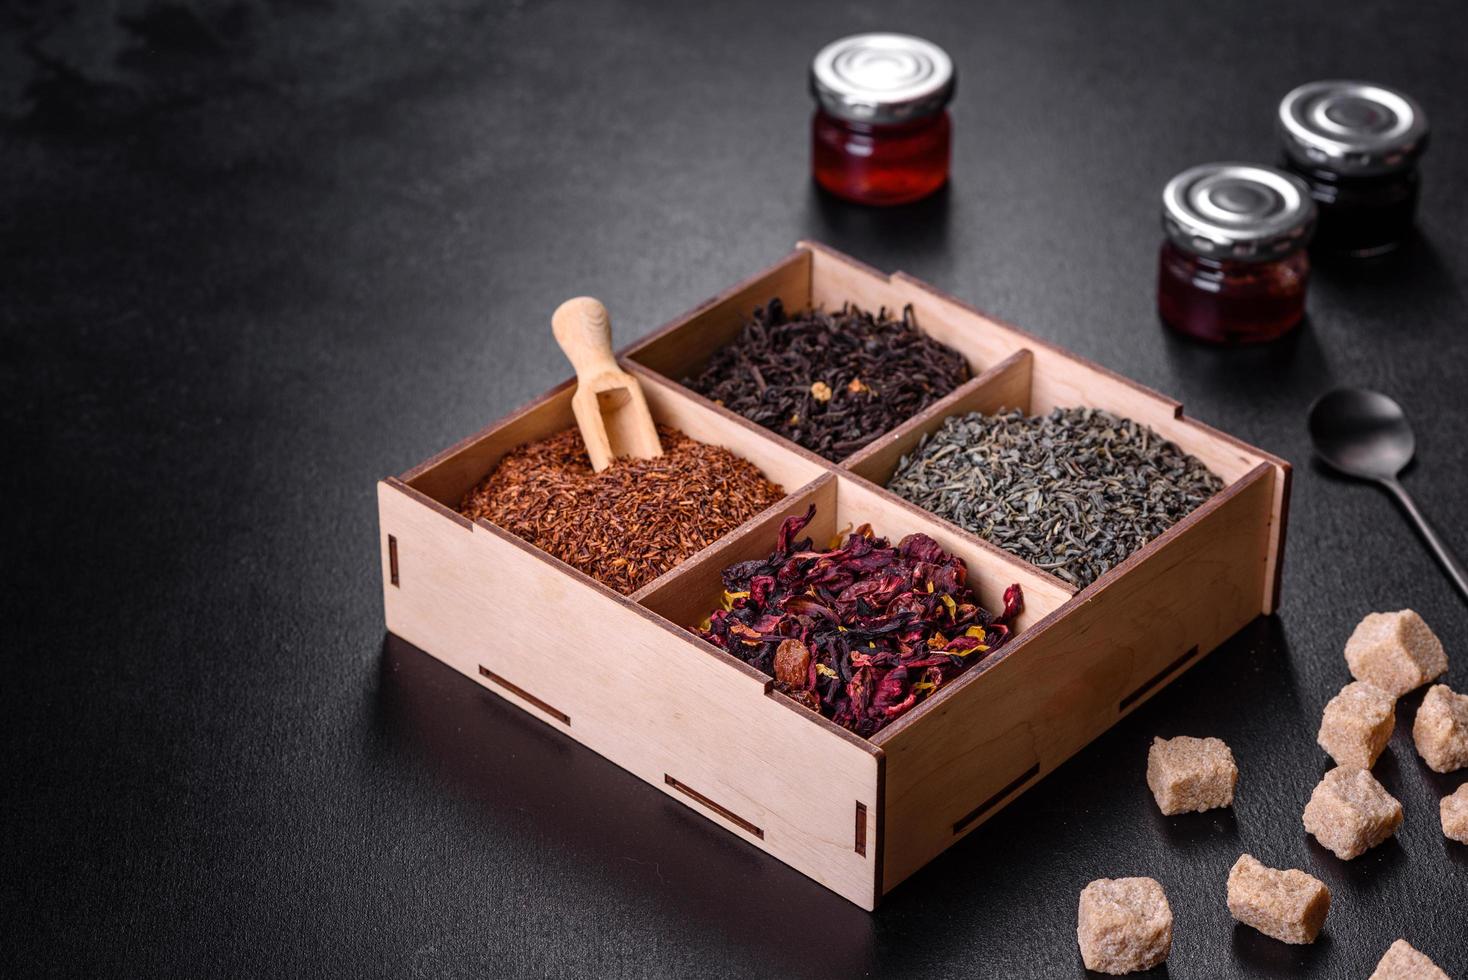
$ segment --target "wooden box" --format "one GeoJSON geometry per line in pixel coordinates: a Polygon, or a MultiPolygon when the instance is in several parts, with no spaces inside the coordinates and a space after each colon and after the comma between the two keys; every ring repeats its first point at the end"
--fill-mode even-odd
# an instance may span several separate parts
{"type": "Polygon", "coordinates": [[[452,508],[511,448],[572,426],[570,381],[421,465],[378,484],[386,628],[749,842],[865,908],[968,833],[1277,601],[1290,472],[1288,463],[1185,417],[1180,404],[1000,322],[901,273],[888,277],[820,245],[802,243],[788,257],[621,352],[625,365],[641,378],[656,419],[755,461],[790,496],[631,596],[622,596],[486,521],[468,521],[452,508]],[[870,523],[884,537],[923,531],[966,561],[985,606],[999,609],[1002,588],[1018,581],[1027,601],[1014,638],[871,739],[861,739],[773,690],[770,678],[687,632],[719,604],[723,567],[770,552],[779,523],[813,502],[819,506],[811,532],[818,541],[848,524],[870,523]],[[1141,421],[1205,462],[1227,485],[1207,503],[1085,589],[1076,589],[881,489],[902,455],[950,414],[1015,406],[1035,414],[1070,405],[1092,405],[1141,421]],[[975,377],[925,411],[838,464],[830,463],[686,390],[677,383],[737,333],[743,317],[775,295],[791,310],[809,305],[914,308],[919,327],[967,356],[975,377]]]}

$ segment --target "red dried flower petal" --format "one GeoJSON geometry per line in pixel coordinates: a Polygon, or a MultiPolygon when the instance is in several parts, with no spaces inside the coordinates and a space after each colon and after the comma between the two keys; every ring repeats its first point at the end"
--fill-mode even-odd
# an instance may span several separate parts
{"type": "Polygon", "coordinates": [[[1023,611],[1023,595],[1019,583],[1014,583],[1006,589],[1003,596],[1004,609],[1000,618],[1006,621],[1012,621],[1023,611]]]}
{"type": "Polygon", "coordinates": [[[783,522],[775,551],[766,559],[744,562],[724,570],[725,588],[741,596],[731,602],[732,609],[714,612],[703,635],[718,646],[776,677],[777,686],[862,736],[871,736],[1008,639],[1010,621],[1024,608],[1019,585],[1005,590],[1005,610],[997,618],[981,607],[967,583],[967,566],[923,534],[909,535],[896,548],[865,525],[848,534],[838,547],[818,551],[796,537],[815,517],[813,509],[783,522]]]}

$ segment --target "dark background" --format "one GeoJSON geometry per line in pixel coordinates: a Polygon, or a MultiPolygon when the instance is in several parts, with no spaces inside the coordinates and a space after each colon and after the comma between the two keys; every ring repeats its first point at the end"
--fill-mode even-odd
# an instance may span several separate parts
{"type": "Polygon", "coordinates": [[[1396,395],[1418,426],[1420,463],[1406,484],[1467,556],[1468,320],[1468,54],[1459,4],[948,3],[499,4],[419,0],[8,5],[0,38],[0,389],[4,515],[0,972],[10,976],[1076,976],[1075,897],[1091,877],[1147,874],[1163,881],[1177,917],[1171,977],[1366,976],[1391,940],[1404,935],[1457,977],[1468,976],[1468,848],[1441,837],[1436,800],[1464,780],[1430,774],[1411,751],[1412,694],[1378,774],[1408,813],[1397,840],[1341,864],[1303,834],[1298,814],[1328,760],[1312,743],[1322,705],[1348,679],[1340,649],[1368,610],[1416,607],[1447,643],[1454,687],[1468,688],[1468,612],[1380,491],[1331,479],[1310,464],[1302,414],[1332,384],[1365,383],[1396,395]],[[777,258],[802,236],[824,241],[886,270],[899,268],[1182,400],[1192,414],[1297,463],[1282,612],[1258,622],[894,893],[875,916],[862,912],[382,632],[374,487],[566,376],[546,324],[556,303],[579,292],[604,298],[625,343],[777,258]],[[1297,82],[1356,75],[1405,87],[1432,115],[1419,239],[1391,261],[1317,271],[1308,325],[1287,343],[1244,352],[1201,349],[1165,336],[1152,307],[1160,188],[1176,170],[1214,158],[1272,159],[1274,102],[1297,82]],[[938,39],[960,66],[953,182],[944,196],[906,211],[876,213],[824,201],[808,185],[806,64],[820,44],[843,33],[885,27],[938,39]],[[1312,947],[1287,947],[1232,924],[1224,905],[1225,871],[1241,851],[1321,876],[1336,896],[1324,936],[1312,947]],[[1232,743],[1244,776],[1233,810],[1164,820],[1143,785],[1150,737],[1215,734],[1232,743]]]}

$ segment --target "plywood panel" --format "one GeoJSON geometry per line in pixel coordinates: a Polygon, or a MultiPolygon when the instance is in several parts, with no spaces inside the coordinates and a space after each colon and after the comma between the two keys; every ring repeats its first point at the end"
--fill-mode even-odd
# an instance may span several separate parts
{"type": "Polygon", "coordinates": [[[912,304],[918,327],[930,336],[963,354],[973,374],[978,374],[1025,346],[1022,336],[1010,331],[991,329],[987,319],[970,310],[964,310],[939,302],[926,292],[912,289],[855,260],[815,242],[800,242],[801,247],[809,249],[812,257],[811,298],[814,304],[834,309],[849,301],[872,311],[882,307],[899,314],[906,305],[912,304]]]}
{"type": "Polygon", "coordinates": [[[749,459],[793,494],[627,599],[485,522],[471,523],[450,507],[511,448],[571,426],[571,387],[566,384],[379,489],[384,597],[389,628],[539,719],[587,745],[732,832],[868,909],[887,890],[973,829],[1261,612],[1275,608],[1289,486],[1288,463],[1185,417],[1179,403],[984,314],[902,273],[889,277],[813,242],[628,349],[656,418],[749,459]],[[1024,587],[1028,606],[1012,642],[867,741],[775,693],[770,678],[684,631],[719,603],[721,571],[731,563],[769,553],[780,522],[813,502],[819,507],[809,534],[822,544],[844,527],[866,523],[890,539],[921,530],[967,562],[981,602],[996,609],[1009,582],[1024,587]],[[899,458],[950,414],[1012,406],[1038,414],[1061,405],[1093,405],[1142,421],[1203,460],[1227,481],[1224,492],[1081,592],[881,489],[899,458]],[[777,294],[793,309],[809,304],[914,307],[921,328],[964,353],[979,377],[836,466],[674,384],[733,336],[749,312],[777,294]]]}
{"type": "Polygon", "coordinates": [[[1160,688],[1159,671],[1173,666],[1165,681],[1197,660],[1190,651],[1209,652],[1259,612],[1265,576],[1272,491],[1271,469],[1263,463],[1129,561],[1121,573],[1022,635],[997,658],[939,692],[923,714],[906,717],[872,739],[887,752],[887,844],[883,886],[889,889],[1001,808],[996,804],[965,824],[963,818],[1012,780],[1037,765],[1029,781],[1052,770],[1160,688]]]}
{"type": "Polygon", "coordinates": [[[651,335],[624,348],[623,357],[675,381],[701,371],[712,353],[732,341],[755,309],[778,297],[789,311],[810,306],[810,256],[807,250],[798,248],[776,264],[701,304],[693,310],[669,323],[651,335]]]}
{"type": "Polygon", "coordinates": [[[379,484],[387,628],[731,831],[865,908],[874,907],[876,883],[875,848],[856,851],[853,815],[859,802],[869,815],[868,838],[875,838],[880,752],[858,740],[840,738],[764,694],[767,683],[686,641],[677,628],[483,523],[465,529],[390,483],[379,484]],[[389,583],[387,536],[397,541],[399,585],[389,583]]]}
{"type": "Polygon", "coordinates": [[[901,425],[842,462],[842,467],[882,487],[895,472],[902,458],[916,449],[926,437],[939,430],[948,418],[975,412],[993,414],[1005,409],[1029,410],[1033,356],[1027,349],[1015,352],[901,425]]]}

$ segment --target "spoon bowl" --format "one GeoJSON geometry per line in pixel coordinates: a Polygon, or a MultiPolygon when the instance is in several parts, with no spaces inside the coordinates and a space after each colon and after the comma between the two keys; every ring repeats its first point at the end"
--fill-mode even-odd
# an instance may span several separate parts
{"type": "Polygon", "coordinates": [[[1331,467],[1347,475],[1370,480],[1393,480],[1411,460],[1415,450],[1415,439],[1411,426],[1399,404],[1387,395],[1364,388],[1340,388],[1329,392],[1316,400],[1309,413],[1309,429],[1316,453],[1331,467]]]}
{"type": "Polygon", "coordinates": [[[1331,391],[1319,398],[1309,410],[1308,426],[1316,454],[1330,467],[1347,475],[1379,483],[1395,497],[1449,577],[1464,597],[1468,599],[1468,573],[1431,526],[1397,478],[1413,457],[1415,450],[1414,434],[1405,414],[1396,401],[1384,394],[1363,388],[1344,388],[1331,391]]]}

